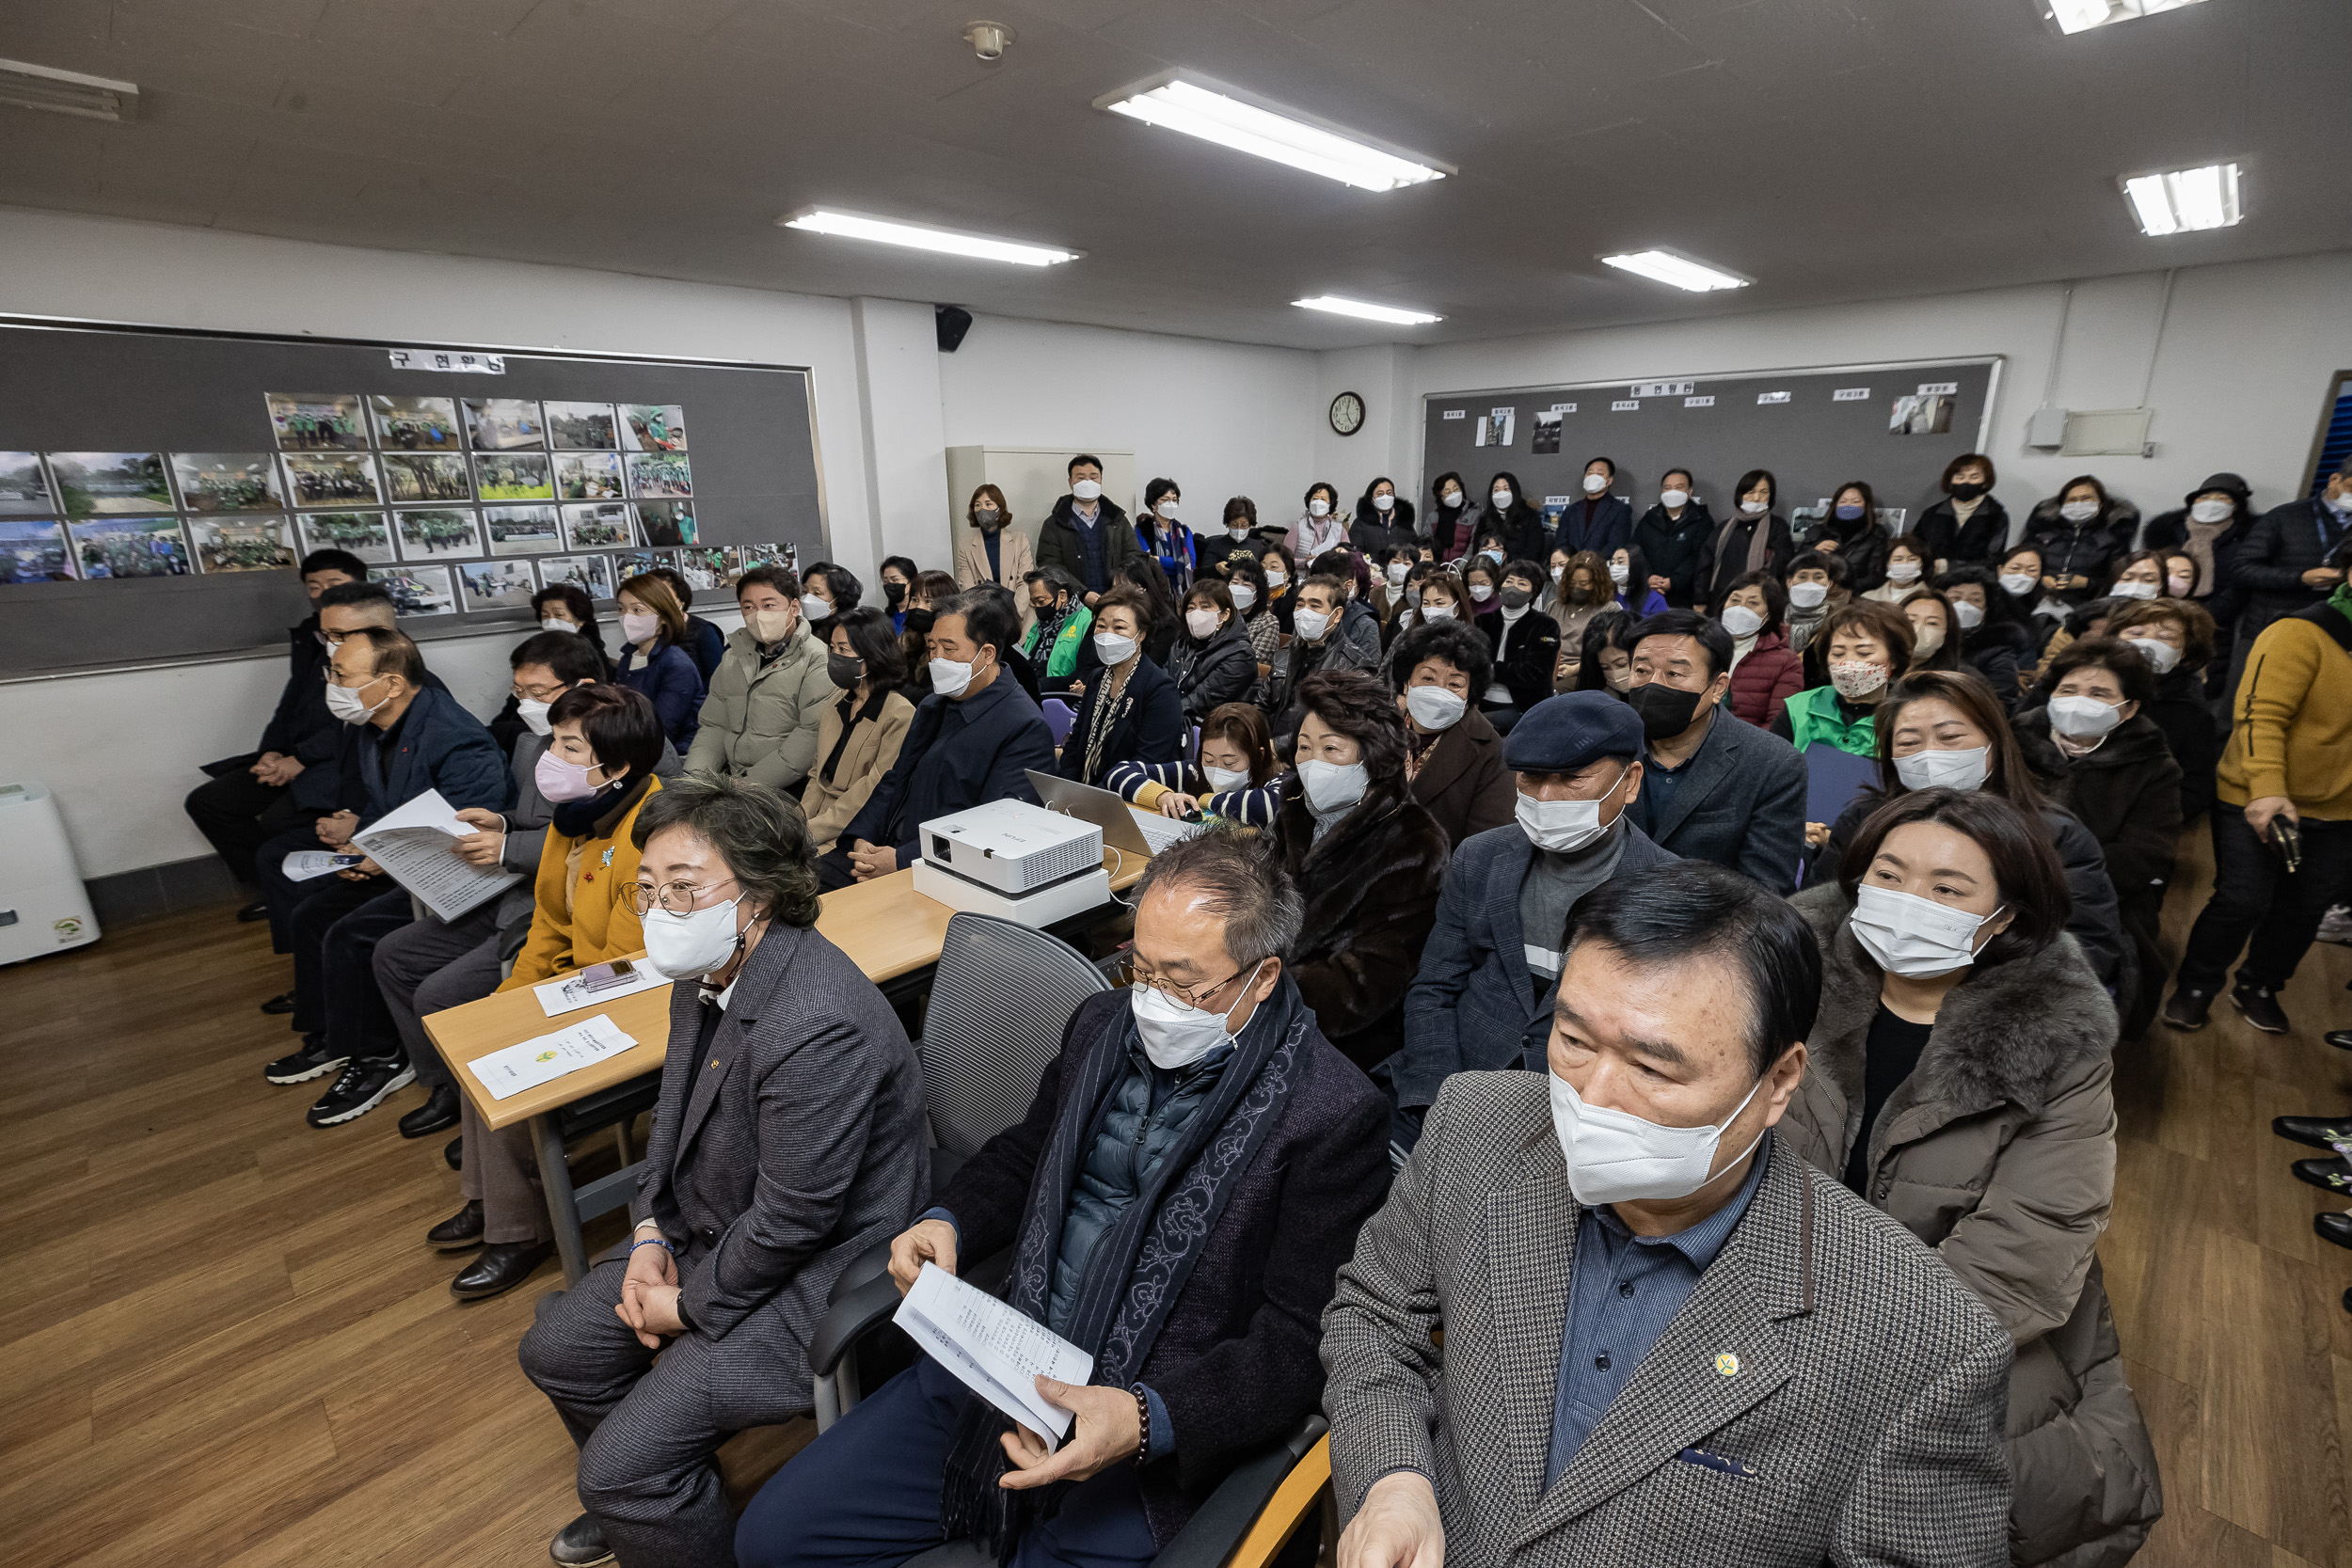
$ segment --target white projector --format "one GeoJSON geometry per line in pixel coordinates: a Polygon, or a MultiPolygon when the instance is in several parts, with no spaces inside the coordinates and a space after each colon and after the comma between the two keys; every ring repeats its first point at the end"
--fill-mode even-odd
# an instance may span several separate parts
{"type": "Polygon", "coordinates": [[[1109,902],[1108,878],[1103,867],[1103,835],[1099,826],[1024,801],[1005,799],[919,825],[920,856],[913,875],[916,891],[954,909],[989,914],[1033,927],[1043,927],[1109,902]]]}

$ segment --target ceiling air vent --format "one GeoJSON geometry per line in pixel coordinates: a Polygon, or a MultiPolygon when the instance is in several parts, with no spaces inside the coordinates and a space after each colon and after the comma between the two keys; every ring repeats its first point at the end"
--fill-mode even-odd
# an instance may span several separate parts
{"type": "Polygon", "coordinates": [[[139,89],[135,84],[0,58],[0,103],[103,120],[125,121],[135,119],[139,89]]]}

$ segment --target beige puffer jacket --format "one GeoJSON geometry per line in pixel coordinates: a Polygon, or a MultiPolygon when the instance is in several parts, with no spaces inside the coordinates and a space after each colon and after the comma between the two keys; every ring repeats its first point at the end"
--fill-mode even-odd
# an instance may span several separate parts
{"type": "Polygon", "coordinates": [[[739,628],[729,635],[721,661],[711,674],[698,731],[684,763],[689,774],[720,774],[741,778],[795,795],[817,762],[818,733],[824,712],[840,696],[826,673],[826,650],[802,623],[796,626],[784,654],[764,668],[749,631],[739,628]]]}

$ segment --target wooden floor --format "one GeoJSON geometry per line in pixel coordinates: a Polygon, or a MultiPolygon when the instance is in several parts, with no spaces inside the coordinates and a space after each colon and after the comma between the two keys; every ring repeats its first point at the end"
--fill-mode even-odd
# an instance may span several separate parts
{"type": "MultiPolygon", "coordinates": [[[[225,909],[114,931],[93,948],[0,971],[0,1101],[11,1128],[0,1178],[0,1233],[13,1266],[0,1276],[0,1513],[10,1568],[48,1564],[544,1564],[547,1537],[576,1513],[570,1443],[515,1364],[514,1346],[557,1269],[495,1303],[459,1307],[445,1288],[458,1265],[420,1240],[459,1199],[437,1140],[403,1142],[392,1126],[418,1090],[348,1127],[314,1132],[301,1117],[321,1085],[271,1088],[259,1069],[293,1038],[254,1005],[287,983],[261,928],[231,924],[225,909]]],[[[2352,1109],[2352,1056],[2321,1044],[2320,1031],[2347,1024],[2352,950],[2319,945],[2285,999],[2298,1032],[2278,1040],[2247,1030],[2229,1007],[2193,1037],[2156,1029],[2118,1054],[2122,1132],[2118,1203],[2103,1253],[2122,1344],[2163,1464],[2169,1515],[2137,1561],[2146,1568],[2352,1568],[2352,1318],[2340,1306],[2352,1260],[2310,1229],[2326,1198],[2286,1174],[2298,1150],[2268,1133],[2272,1115],[2352,1109]]],[[[724,1458],[739,1493],[808,1438],[806,1422],[738,1439],[724,1458]]],[[[2202,895],[2180,890],[2169,913],[2176,942],[2202,895]]],[[[618,1215],[590,1231],[592,1246],[618,1238],[618,1215]]],[[[2201,867],[2201,834],[2184,845],[2201,867]]]]}

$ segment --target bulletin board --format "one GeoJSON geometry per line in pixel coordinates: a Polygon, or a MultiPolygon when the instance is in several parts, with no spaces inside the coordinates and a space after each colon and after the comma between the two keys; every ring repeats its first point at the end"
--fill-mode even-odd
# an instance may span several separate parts
{"type": "Polygon", "coordinates": [[[739,571],[771,561],[813,561],[824,555],[825,516],[809,369],[798,366],[191,330],[0,316],[0,679],[136,665],[279,646],[309,607],[292,563],[314,546],[351,548],[393,590],[402,629],[421,641],[532,624],[529,594],[555,580],[580,584],[608,620],[616,583],[656,562],[679,568],[702,599],[722,600],[739,571]]]}

